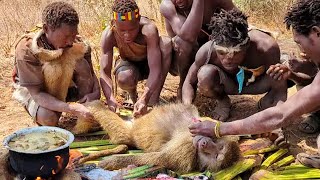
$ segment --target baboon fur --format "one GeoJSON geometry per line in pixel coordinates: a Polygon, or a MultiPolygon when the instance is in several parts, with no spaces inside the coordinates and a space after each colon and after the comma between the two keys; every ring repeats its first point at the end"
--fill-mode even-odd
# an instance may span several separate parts
{"type": "MultiPolygon", "coordinates": [[[[100,162],[99,166],[109,170],[120,169],[132,164],[137,165],[151,164],[154,165],[160,165],[179,172],[201,171],[207,169],[212,171],[216,171],[229,166],[239,158],[239,148],[237,142],[222,138],[214,141],[214,143],[219,143],[223,144],[223,150],[219,151],[219,156],[221,152],[223,158],[219,160],[218,155],[210,156],[203,152],[199,147],[193,145],[193,138],[190,133],[188,127],[192,122],[191,117],[200,118],[196,107],[192,105],[176,104],[172,104],[155,107],[152,111],[145,115],[134,120],[132,124],[128,123],[122,119],[115,113],[111,111],[100,101],[93,101],[86,105],[89,109],[95,118],[107,132],[112,143],[117,144],[124,144],[136,147],[144,151],[143,155],[125,156],[111,156],[100,162]]],[[[208,142],[213,140],[207,137],[203,137],[208,142]]],[[[78,119],[79,123],[86,120],[78,119]]]]}
{"type": "Polygon", "coordinates": [[[46,92],[50,94],[58,99],[62,101],[66,101],[69,86],[72,82],[73,72],[74,74],[75,67],[77,60],[83,58],[88,49],[88,47],[85,43],[81,42],[73,43],[72,47],[66,49],[50,50],[45,49],[38,46],[38,40],[41,35],[43,35],[43,31],[39,31],[35,36],[32,41],[31,50],[33,53],[41,62],[43,64],[42,69],[44,75],[45,87],[46,92]]]}

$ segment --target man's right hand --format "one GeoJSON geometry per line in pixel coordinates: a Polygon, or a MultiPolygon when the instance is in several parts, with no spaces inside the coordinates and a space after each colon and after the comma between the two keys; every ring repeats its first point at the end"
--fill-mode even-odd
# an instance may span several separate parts
{"type": "Polygon", "coordinates": [[[292,72],[291,71],[286,65],[278,63],[279,64],[271,65],[269,68],[266,73],[271,77],[276,80],[285,80],[289,79],[290,76],[292,72]]]}
{"type": "Polygon", "coordinates": [[[70,110],[71,108],[71,113],[77,116],[78,117],[82,117],[89,120],[93,120],[94,118],[92,114],[90,112],[88,108],[83,105],[79,103],[71,103],[70,105],[69,103],[70,110]]]}

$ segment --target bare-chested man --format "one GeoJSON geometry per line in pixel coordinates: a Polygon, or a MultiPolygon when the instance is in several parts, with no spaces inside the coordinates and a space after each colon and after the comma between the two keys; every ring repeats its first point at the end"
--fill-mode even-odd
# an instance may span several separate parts
{"type": "Polygon", "coordinates": [[[57,126],[61,112],[67,112],[77,116],[92,118],[92,116],[88,109],[80,103],[100,99],[100,91],[98,79],[94,73],[91,58],[91,52],[89,47],[83,43],[78,35],[79,16],[73,7],[69,4],[64,2],[54,2],[45,7],[42,13],[42,19],[43,27],[40,31],[23,36],[16,47],[15,57],[14,78],[16,85],[16,89],[13,96],[23,103],[28,112],[39,125],[57,126]],[[66,101],[76,101],[81,102],[68,104],[66,101]]]}
{"type": "Polygon", "coordinates": [[[112,86],[111,73],[113,58],[113,48],[118,46],[121,58],[117,63],[114,72],[117,83],[121,89],[126,90],[129,94],[131,99],[134,103],[134,116],[142,115],[146,113],[148,104],[154,105],[154,104],[158,103],[160,94],[163,84],[171,63],[171,51],[172,47],[170,38],[159,37],[157,27],[147,18],[140,16],[138,7],[135,1],[121,0],[114,2],[113,9],[114,17],[112,21],[112,25],[103,32],[102,39],[101,75],[101,79],[100,80],[103,91],[106,97],[109,108],[114,111],[117,108],[118,104],[112,93],[112,86]],[[137,82],[146,79],[147,79],[146,86],[142,95],[138,99],[137,94],[137,82]]]}
{"type": "Polygon", "coordinates": [[[248,31],[247,17],[240,11],[235,9],[230,11],[223,10],[219,13],[215,13],[212,18],[209,27],[212,31],[212,40],[203,45],[197,53],[195,61],[189,71],[183,86],[183,102],[187,104],[191,104],[195,96],[197,87],[203,95],[217,99],[217,105],[214,112],[214,119],[225,121],[229,116],[231,103],[228,95],[247,94],[258,94],[267,93],[259,102],[259,108],[264,109],[274,105],[281,100],[286,100],[287,88],[285,81],[275,81],[264,72],[268,69],[270,65],[278,63],[280,58],[280,52],[279,47],[275,40],[269,35],[264,32],[257,30],[252,30],[248,31]]]}
{"type": "Polygon", "coordinates": [[[198,48],[208,41],[211,33],[206,25],[210,23],[210,19],[214,12],[218,11],[221,9],[230,10],[236,7],[231,0],[163,0],[160,6],[160,10],[161,14],[165,17],[165,21],[166,29],[168,34],[172,39],[175,52],[174,55],[170,72],[174,75],[180,75],[180,81],[178,91],[178,100],[181,100],[181,92],[182,86],[191,65],[194,61],[195,55],[198,48]]]}
{"type": "MultiPolygon", "coordinates": [[[[246,118],[232,122],[218,123],[206,121],[193,124],[190,128],[190,132],[194,135],[199,135],[210,136],[214,138],[221,136],[247,134],[257,134],[271,131],[278,128],[288,126],[295,123],[295,120],[299,120],[298,117],[304,114],[320,110],[320,73],[318,72],[311,84],[303,88],[285,102],[272,107],[246,118]],[[212,133],[214,128],[217,128],[216,133],[212,133]]],[[[288,29],[291,28],[293,33],[293,39],[301,48],[304,53],[316,64],[320,64],[320,21],[318,17],[320,16],[320,0],[298,0],[287,13],[285,17],[285,22],[288,29]]],[[[298,155],[297,158],[300,162],[306,165],[320,168],[320,135],[317,140],[319,155],[310,155],[303,153],[298,155]]],[[[278,76],[285,79],[290,73],[289,71],[278,71],[273,68],[268,72],[274,77],[278,76]]]]}

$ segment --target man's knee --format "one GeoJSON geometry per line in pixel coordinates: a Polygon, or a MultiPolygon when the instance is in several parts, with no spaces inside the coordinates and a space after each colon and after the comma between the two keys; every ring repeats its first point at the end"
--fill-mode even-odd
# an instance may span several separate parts
{"type": "Polygon", "coordinates": [[[216,89],[220,87],[220,83],[219,70],[216,66],[212,65],[203,65],[199,70],[197,75],[198,81],[198,87],[200,92],[204,94],[213,94],[208,92],[215,91],[216,91],[216,89]]]}
{"type": "Polygon", "coordinates": [[[61,114],[57,112],[52,111],[41,107],[38,108],[36,119],[37,119],[37,123],[41,125],[48,126],[57,126],[59,121],[59,119],[61,114]]]}
{"type": "Polygon", "coordinates": [[[130,69],[129,69],[122,71],[118,72],[117,77],[117,82],[120,88],[126,90],[130,90],[135,88],[138,82],[137,74],[134,70],[130,69]]]}
{"type": "Polygon", "coordinates": [[[207,65],[205,65],[200,68],[197,75],[198,79],[198,82],[202,84],[203,83],[207,84],[208,83],[213,84],[211,83],[215,80],[221,79],[219,77],[219,70],[216,66],[209,64],[207,65]]]}

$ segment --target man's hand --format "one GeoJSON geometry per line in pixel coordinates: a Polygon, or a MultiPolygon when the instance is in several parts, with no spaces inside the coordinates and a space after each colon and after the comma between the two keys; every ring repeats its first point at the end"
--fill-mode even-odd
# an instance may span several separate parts
{"type": "Polygon", "coordinates": [[[83,105],[79,103],[73,103],[69,104],[71,111],[71,113],[77,116],[78,117],[82,117],[89,120],[93,120],[94,118],[93,116],[88,109],[89,108],[87,108],[83,105]]]}
{"type": "Polygon", "coordinates": [[[134,107],[133,116],[136,117],[143,115],[147,113],[147,106],[145,101],[140,99],[135,103],[134,107]]]}
{"type": "Polygon", "coordinates": [[[184,50],[189,49],[191,47],[189,42],[185,41],[179,37],[177,36],[176,36],[172,38],[172,41],[173,49],[180,55],[184,53],[185,53],[184,50]]]}
{"type": "Polygon", "coordinates": [[[216,124],[215,122],[206,120],[206,121],[199,122],[195,122],[195,123],[189,126],[189,130],[193,137],[197,135],[200,135],[215,138],[214,129],[214,128],[216,124]]]}
{"type": "Polygon", "coordinates": [[[272,64],[269,68],[266,73],[271,77],[276,80],[285,80],[289,79],[290,76],[292,72],[286,65],[282,64],[278,64],[280,63],[273,65],[272,64]]]}
{"type": "Polygon", "coordinates": [[[110,97],[110,98],[111,99],[107,100],[107,104],[109,109],[114,112],[116,112],[117,108],[121,106],[120,105],[116,100],[114,97],[110,97]]]}

